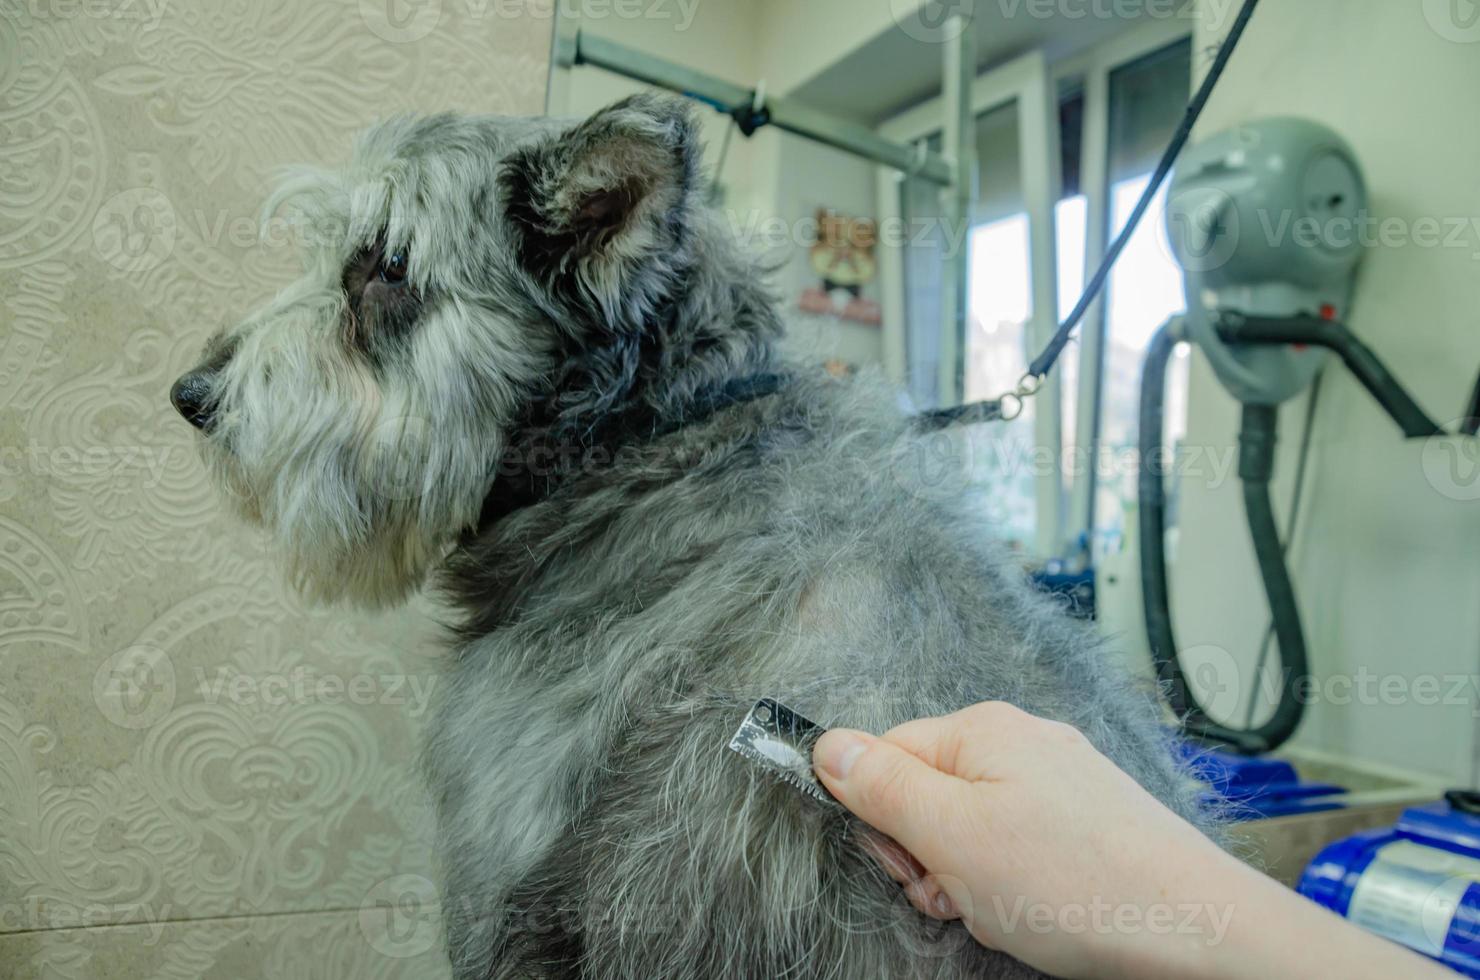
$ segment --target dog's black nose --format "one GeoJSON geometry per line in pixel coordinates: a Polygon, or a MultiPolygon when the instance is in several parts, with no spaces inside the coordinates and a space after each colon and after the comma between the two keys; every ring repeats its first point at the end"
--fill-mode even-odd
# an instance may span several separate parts
{"type": "Polygon", "coordinates": [[[204,431],[209,429],[213,421],[213,406],[211,400],[211,386],[215,371],[198,368],[181,376],[171,388],[170,397],[172,404],[183,417],[194,426],[204,431]]]}

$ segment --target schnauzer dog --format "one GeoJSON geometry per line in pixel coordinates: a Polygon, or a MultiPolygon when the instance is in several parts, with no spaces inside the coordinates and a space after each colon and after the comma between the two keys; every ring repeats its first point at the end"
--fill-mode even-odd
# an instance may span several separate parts
{"type": "Polygon", "coordinates": [[[1113,667],[1091,630],[1033,588],[967,498],[911,491],[899,475],[925,438],[881,381],[834,379],[778,355],[779,315],[758,268],[706,208],[696,127],[683,100],[638,95],[580,122],[447,115],[387,121],[362,136],[347,170],[293,176],[269,208],[290,199],[323,235],[308,248],[305,275],[265,307],[208,342],[202,365],[176,381],[171,400],[198,430],[208,466],[244,515],[277,538],[296,584],[313,596],[388,605],[433,577],[459,612],[423,759],[437,811],[445,933],[456,978],[571,976],[618,978],[1029,976],[1028,968],[915,911],[859,845],[847,814],[805,796],[724,749],[751,704],[772,694],[819,722],[875,731],[993,698],[1072,724],[1176,812],[1207,824],[1150,695],[1113,667]]]}

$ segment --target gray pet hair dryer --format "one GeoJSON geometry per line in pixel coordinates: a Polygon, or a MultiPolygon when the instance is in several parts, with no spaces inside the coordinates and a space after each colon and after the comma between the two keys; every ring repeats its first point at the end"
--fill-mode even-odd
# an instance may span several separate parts
{"type": "Polygon", "coordinates": [[[1285,117],[1235,127],[1189,148],[1178,163],[1168,200],[1167,226],[1174,253],[1184,272],[1187,339],[1200,347],[1223,385],[1241,402],[1265,405],[1282,403],[1307,387],[1329,355],[1321,349],[1230,344],[1218,335],[1219,316],[1226,313],[1279,318],[1305,316],[1334,321],[1350,304],[1355,270],[1362,253],[1357,226],[1367,211],[1366,187],[1353,153],[1344,140],[1324,125],[1285,117]]]}
{"type": "MultiPolygon", "coordinates": [[[[1172,247],[1185,275],[1186,312],[1165,324],[1148,345],[1141,387],[1139,503],[1141,571],[1148,641],[1168,703],[1188,733],[1245,753],[1269,751],[1292,736],[1304,712],[1299,690],[1308,672],[1304,636],[1268,493],[1275,448],[1277,406],[1302,391],[1335,353],[1410,439],[1443,434],[1376,357],[1342,323],[1351,302],[1367,207],[1366,185],[1352,149],[1338,134],[1316,122],[1280,117],[1236,126],[1188,148],[1179,159],[1168,198],[1167,225],[1172,247]],[[1192,342],[1203,352],[1221,384],[1242,404],[1238,470],[1249,524],[1280,655],[1280,695],[1270,718],[1255,727],[1236,728],[1211,720],[1181,671],[1170,617],[1164,549],[1165,491],[1161,461],[1166,366],[1178,341],[1192,342]]],[[[1471,418],[1461,432],[1473,436],[1477,419],[1471,418]]]]}

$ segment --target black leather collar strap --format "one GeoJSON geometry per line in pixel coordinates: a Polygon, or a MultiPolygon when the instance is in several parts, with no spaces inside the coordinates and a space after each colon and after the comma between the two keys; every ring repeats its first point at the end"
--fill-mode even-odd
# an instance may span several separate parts
{"type": "Polygon", "coordinates": [[[718,412],[778,393],[792,378],[783,372],[763,372],[731,379],[701,391],[675,411],[661,413],[644,404],[614,415],[606,424],[595,427],[577,440],[537,438],[513,448],[502,457],[498,473],[480,514],[477,530],[482,530],[517,511],[548,498],[571,476],[608,465],[625,448],[645,444],[690,426],[703,423],[718,412]]]}

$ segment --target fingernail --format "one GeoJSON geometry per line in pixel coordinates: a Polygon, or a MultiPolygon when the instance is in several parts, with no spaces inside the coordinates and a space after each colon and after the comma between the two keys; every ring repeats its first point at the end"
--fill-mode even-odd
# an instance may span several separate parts
{"type": "Polygon", "coordinates": [[[867,742],[862,734],[847,730],[833,730],[824,734],[815,746],[813,754],[814,764],[819,766],[835,779],[846,779],[856,760],[867,749],[867,742]]]}
{"type": "Polygon", "coordinates": [[[936,894],[932,903],[937,913],[943,917],[951,917],[956,914],[955,907],[949,896],[944,891],[936,894]]]}

